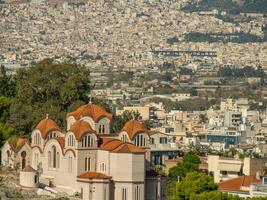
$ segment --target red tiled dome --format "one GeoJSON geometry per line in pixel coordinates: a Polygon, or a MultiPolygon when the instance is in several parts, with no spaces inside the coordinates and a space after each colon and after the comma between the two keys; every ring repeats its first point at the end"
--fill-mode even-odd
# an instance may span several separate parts
{"type": "Polygon", "coordinates": [[[80,140],[83,135],[84,134],[90,132],[94,132],[95,134],[95,131],[91,128],[90,124],[82,120],[78,120],[80,121],[77,121],[73,124],[71,125],[70,130],[72,132],[73,132],[77,140],[80,140]]]}
{"type": "Polygon", "coordinates": [[[38,129],[40,131],[43,138],[46,138],[47,134],[52,131],[57,130],[55,131],[60,131],[60,129],[58,125],[52,120],[48,118],[41,120],[36,127],[36,129],[38,129]]]}
{"type": "Polygon", "coordinates": [[[93,104],[87,104],[80,107],[76,110],[67,114],[67,116],[72,116],[76,119],[78,120],[82,116],[90,116],[94,121],[98,121],[101,117],[106,117],[111,120],[112,120],[112,114],[109,113],[105,111],[105,110],[98,106],[93,104]]]}

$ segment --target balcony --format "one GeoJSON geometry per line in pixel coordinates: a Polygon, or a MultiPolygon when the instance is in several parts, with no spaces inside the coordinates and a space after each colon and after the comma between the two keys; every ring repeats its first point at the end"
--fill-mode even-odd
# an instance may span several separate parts
{"type": "Polygon", "coordinates": [[[179,144],[177,143],[167,143],[165,144],[150,144],[151,151],[172,151],[179,150],[179,144]]]}

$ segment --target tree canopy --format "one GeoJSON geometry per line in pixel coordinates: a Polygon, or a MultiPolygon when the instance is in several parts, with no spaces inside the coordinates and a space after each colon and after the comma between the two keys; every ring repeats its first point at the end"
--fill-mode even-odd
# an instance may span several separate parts
{"type": "Polygon", "coordinates": [[[176,191],[181,199],[186,199],[184,200],[191,199],[192,199],[191,196],[195,194],[200,194],[204,192],[207,192],[212,191],[217,189],[217,185],[213,182],[213,177],[211,177],[203,173],[194,172],[191,172],[187,173],[185,178],[177,185],[177,189],[176,191]]]}
{"type": "Polygon", "coordinates": [[[187,153],[183,156],[183,160],[182,163],[177,163],[177,165],[173,167],[169,170],[169,178],[172,180],[176,180],[184,178],[188,172],[191,172],[198,171],[198,165],[200,162],[200,161],[198,157],[195,153],[191,152],[188,153],[187,153]]]}
{"type": "Polygon", "coordinates": [[[89,70],[82,66],[75,63],[65,62],[60,63],[47,59],[34,64],[31,68],[17,70],[16,79],[16,95],[10,107],[10,117],[8,122],[17,132],[26,133],[30,132],[35,125],[48,114],[52,118],[60,125],[64,125],[66,112],[70,109],[74,109],[83,104],[88,102],[88,95],[91,89],[90,82],[89,70]]]}
{"type": "Polygon", "coordinates": [[[6,74],[5,66],[1,65],[0,72],[0,146],[2,146],[3,141],[10,137],[14,132],[14,128],[13,130],[12,128],[7,126],[6,123],[9,117],[9,112],[11,104],[11,99],[15,96],[16,92],[15,88],[16,84],[15,78],[6,74]]]}

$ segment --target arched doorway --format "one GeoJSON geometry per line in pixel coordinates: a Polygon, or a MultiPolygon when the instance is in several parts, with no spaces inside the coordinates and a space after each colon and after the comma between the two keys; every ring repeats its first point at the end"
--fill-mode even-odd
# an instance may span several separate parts
{"type": "Polygon", "coordinates": [[[21,165],[23,170],[25,168],[26,164],[26,153],[24,150],[21,154],[22,161],[21,165]]]}

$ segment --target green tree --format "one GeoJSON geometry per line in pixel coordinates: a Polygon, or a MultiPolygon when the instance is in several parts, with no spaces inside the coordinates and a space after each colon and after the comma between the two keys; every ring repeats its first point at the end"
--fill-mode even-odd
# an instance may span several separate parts
{"type": "Polygon", "coordinates": [[[114,116],[114,120],[113,129],[114,132],[119,132],[123,127],[126,122],[133,119],[138,119],[140,117],[140,113],[133,111],[125,111],[120,115],[114,116]]]}
{"type": "Polygon", "coordinates": [[[6,126],[6,125],[0,122],[0,147],[4,144],[2,143],[16,132],[13,131],[15,130],[11,128],[6,126]]]}
{"type": "Polygon", "coordinates": [[[82,66],[75,63],[65,62],[60,63],[47,59],[35,64],[28,69],[22,69],[18,71],[16,76],[17,84],[16,88],[17,94],[12,103],[10,109],[10,118],[8,122],[15,130],[21,133],[29,133],[36,124],[48,113],[50,117],[56,120],[61,126],[64,125],[66,113],[70,107],[78,106],[79,104],[88,102],[88,95],[91,89],[90,82],[89,70],[82,66]]]}
{"type": "Polygon", "coordinates": [[[182,163],[177,163],[177,165],[173,167],[169,170],[169,178],[173,180],[176,180],[184,178],[188,172],[193,172],[198,171],[198,166],[200,162],[199,158],[195,153],[191,152],[188,152],[190,153],[186,153],[183,157],[183,159],[182,163]]]}
{"type": "Polygon", "coordinates": [[[190,196],[190,200],[208,200],[206,199],[211,200],[243,200],[243,198],[236,196],[230,195],[226,193],[224,193],[220,191],[214,190],[216,191],[204,192],[199,194],[195,194],[195,193],[190,196]]]}
{"type": "Polygon", "coordinates": [[[200,194],[204,192],[216,190],[217,189],[217,185],[213,182],[213,178],[203,173],[193,172],[189,172],[183,180],[179,183],[177,187],[177,191],[181,199],[191,199],[190,196],[196,194],[200,194]]]}
{"type": "Polygon", "coordinates": [[[16,83],[15,78],[6,74],[6,70],[4,66],[2,65],[1,64],[0,71],[0,96],[13,97],[15,96],[16,92],[16,83]]]}
{"type": "Polygon", "coordinates": [[[4,96],[0,96],[0,122],[5,123],[6,123],[7,120],[9,116],[9,109],[11,104],[10,100],[11,102],[10,98],[4,96]]]}
{"type": "Polygon", "coordinates": [[[198,170],[198,166],[200,162],[199,157],[193,152],[188,152],[183,156],[183,160],[181,163],[177,163],[177,165],[173,167],[169,170],[167,188],[167,194],[169,198],[169,199],[174,200],[179,199],[178,195],[177,194],[177,190],[176,186],[178,182],[179,182],[190,172],[197,172],[198,170]]]}

